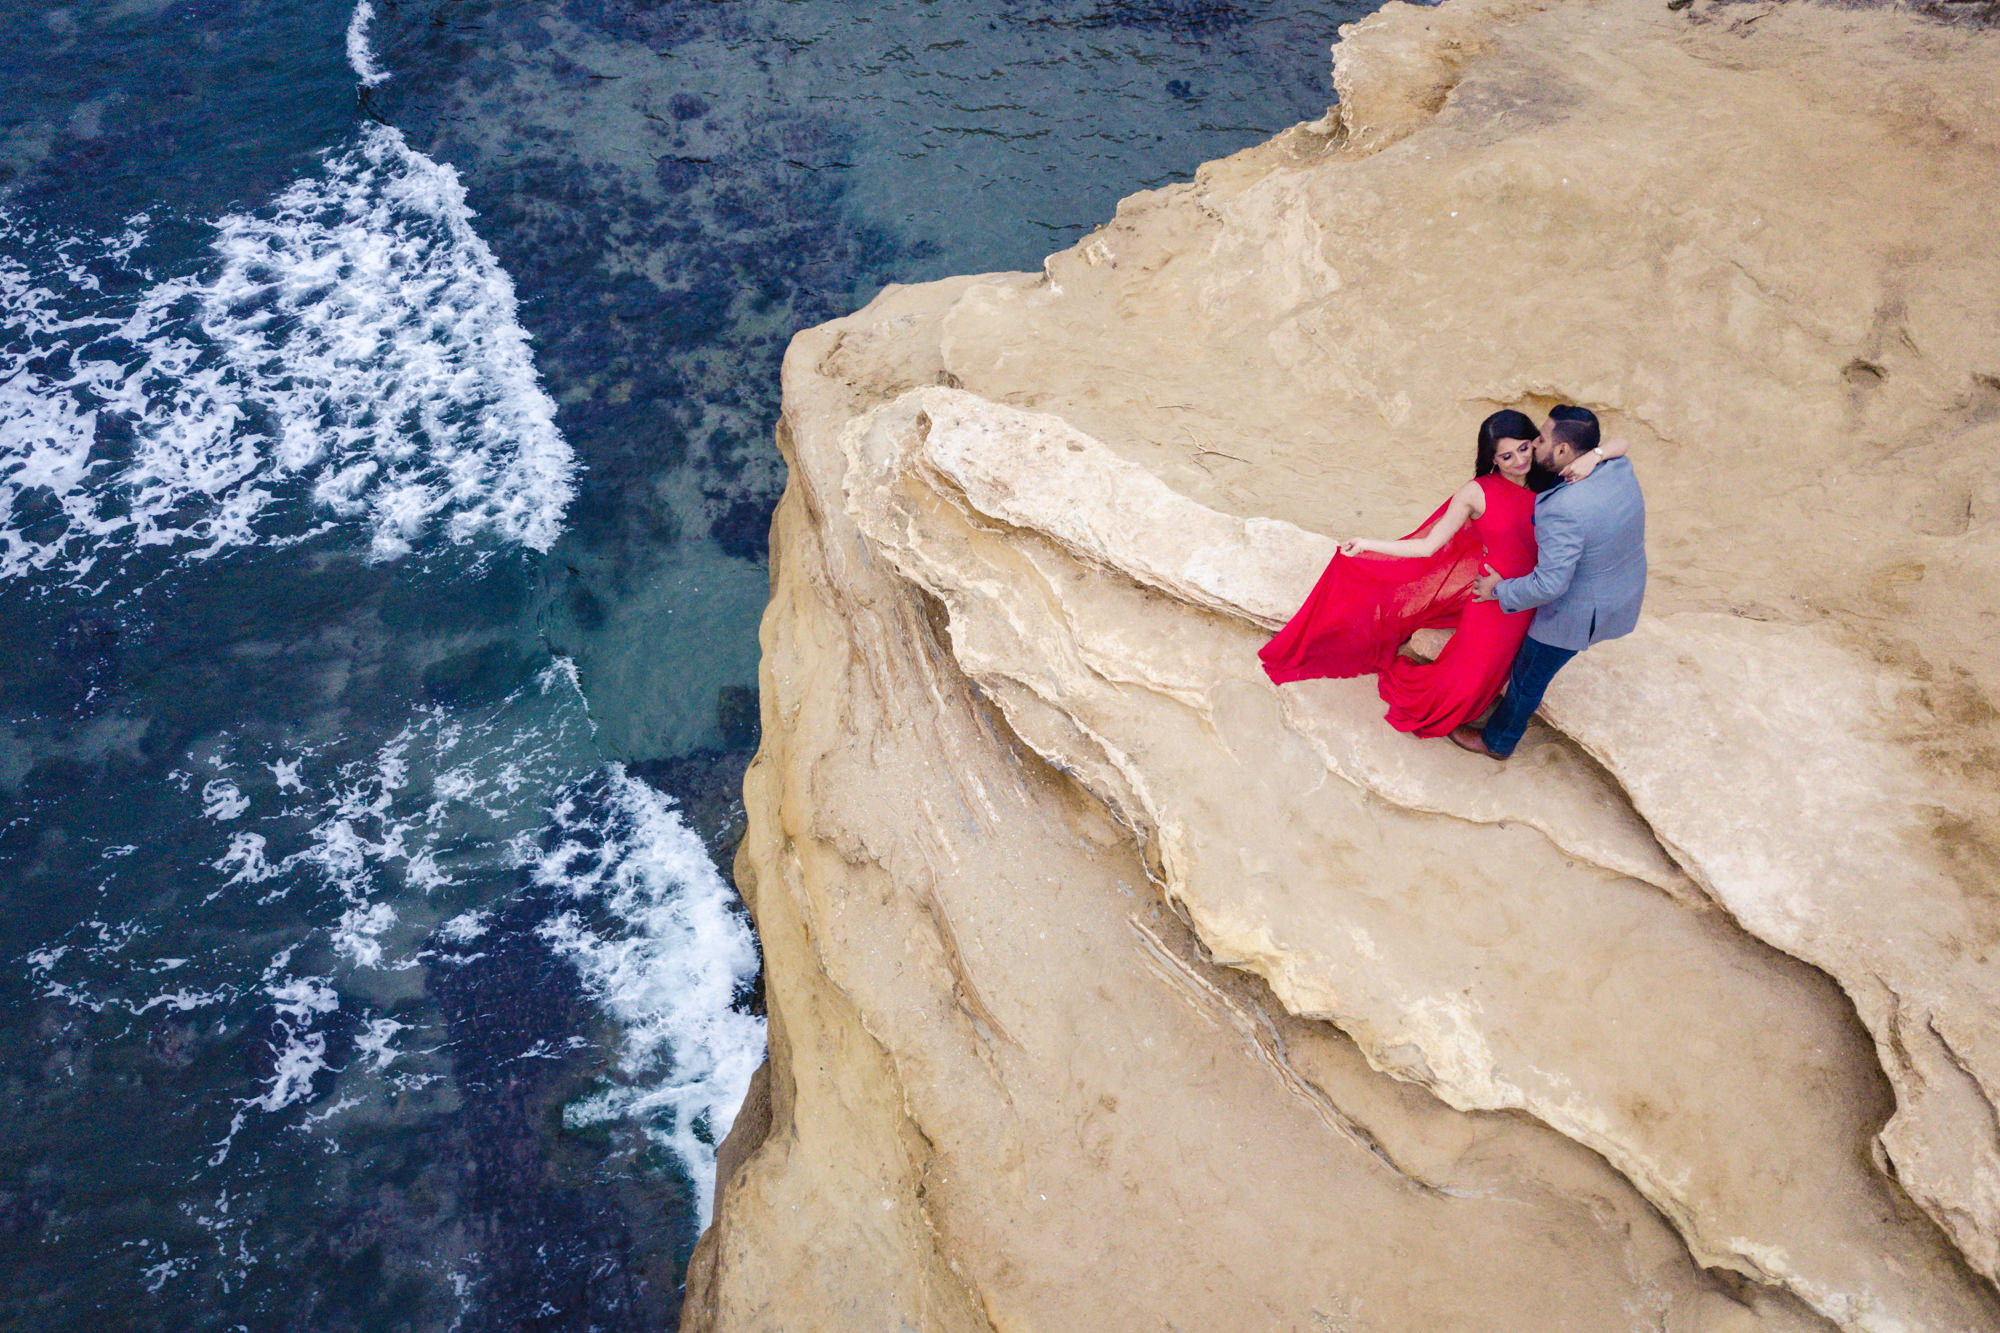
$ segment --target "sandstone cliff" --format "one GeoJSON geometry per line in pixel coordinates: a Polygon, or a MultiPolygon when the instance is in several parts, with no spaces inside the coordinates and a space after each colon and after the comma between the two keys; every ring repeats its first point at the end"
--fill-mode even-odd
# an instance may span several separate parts
{"type": "Polygon", "coordinates": [[[737,868],[765,944],[772,1049],[768,1092],[728,1143],[715,1222],[689,1275],[689,1329],[2000,1330],[2000,649],[2000,35],[1904,10],[1612,0],[1452,0],[1437,10],[1390,4],[1335,48],[1338,112],[1119,209],[1118,218],[1042,272],[902,288],[793,344],[779,438],[793,470],[773,533],[773,599],[763,627],[764,746],[745,784],[751,825],[737,868]],[[1481,415],[1583,401],[1629,439],[1649,498],[1653,580],[1640,632],[1587,653],[1559,677],[1540,726],[1506,768],[1386,729],[1369,680],[1270,688],[1252,654],[1309,587],[1337,535],[1399,533],[1463,478],[1481,415]]]}

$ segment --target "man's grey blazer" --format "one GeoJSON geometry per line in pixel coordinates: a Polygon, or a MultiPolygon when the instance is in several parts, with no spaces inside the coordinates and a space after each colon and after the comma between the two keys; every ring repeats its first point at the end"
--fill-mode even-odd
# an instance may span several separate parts
{"type": "Polygon", "coordinates": [[[1550,646],[1575,650],[1632,632],[1639,614],[1647,575],[1644,500],[1628,459],[1605,460],[1582,482],[1560,485],[1538,496],[1534,513],[1538,564],[1527,576],[1500,581],[1494,594],[1505,612],[1537,609],[1528,636],[1550,646]]]}

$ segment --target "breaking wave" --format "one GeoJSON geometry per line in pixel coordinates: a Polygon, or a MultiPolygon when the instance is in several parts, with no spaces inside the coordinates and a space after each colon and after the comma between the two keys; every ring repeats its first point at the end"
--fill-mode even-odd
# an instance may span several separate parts
{"type": "Polygon", "coordinates": [[[734,1006],[739,992],[753,981],[760,964],[754,936],[700,839],[682,822],[670,799],[614,766],[592,799],[574,792],[556,806],[553,839],[545,838],[531,863],[533,880],[579,904],[542,925],[543,939],[573,962],[586,986],[622,1028],[621,1081],[565,1108],[564,1120],[574,1127],[620,1118],[633,1119],[679,1160],[690,1177],[701,1224],[708,1225],[715,1185],[716,1147],[728,1132],[765,1050],[765,1021],[734,1006]]]}
{"type": "MultiPolygon", "coordinates": [[[[223,1167],[246,1128],[294,1130],[332,1144],[348,1127],[346,1112],[436,1081],[441,1073],[420,1053],[446,1045],[446,1035],[412,1009],[386,1014],[374,999],[384,983],[367,976],[471,965],[524,891],[538,905],[534,934],[569,965],[621,1034],[605,1086],[565,1109],[571,1127],[629,1119],[680,1163],[705,1226],[714,1186],[716,1145],[727,1132],[765,1049],[765,1022],[738,1005],[759,970],[754,934],[699,836],[685,824],[673,800],[612,764],[589,763],[589,723],[569,663],[561,659],[486,713],[427,707],[388,740],[348,755],[223,738],[199,763],[168,775],[188,810],[186,857],[138,873],[170,876],[190,890],[181,917],[198,935],[212,922],[280,944],[269,957],[205,955],[167,922],[92,920],[24,958],[36,994],[101,1015],[267,1024],[268,1062],[256,1081],[234,1093],[206,1166],[223,1167]]],[[[103,853],[110,876],[140,849],[119,846],[103,853]]],[[[552,1058],[538,1046],[507,1058],[552,1058]]]]}
{"type": "Polygon", "coordinates": [[[413,150],[393,127],[367,125],[354,144],[258,210],[219,219],[202,271],[161,280],[142,263],[152,221],[141,215],[115,238],[47,237],[0,215],[0,580],[36,574],[82,584],[145,547],[170,547],[200,559],[248,544],[293,542],[339,523],[362,528],[372,560],[401,558],[432,531],[458,544],[486,535],[545,551],[559,535],[576,465],[536,371],[511,280],[476,231],[457,173],[413,150]]]}

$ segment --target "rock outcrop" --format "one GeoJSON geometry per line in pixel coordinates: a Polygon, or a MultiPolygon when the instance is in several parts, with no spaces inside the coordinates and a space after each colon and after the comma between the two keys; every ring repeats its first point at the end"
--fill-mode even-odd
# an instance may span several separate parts
{"type": "Polygon", "coordinates": [[[737,868],[765,944],[772,1049],[767,1103],[732,1139],[714,1223],[690,1270],[687,1328],[2000,1330],[2000,648],[2000,244],[2000,34],[1896,8],[1452,0],[1436,9],[1390,4],[1336,47],[1337,112],[1147,196],[1043,271],[900,288],[792,345],[779,438],[793,471],[775,526],[762,681],[764,746],[745,783],[750,825],[737,868]],[[1583,401],[1629,439],[1649,498],[1653,581],[1640,630],[1571,664],[1519,755],[1505,767],[1387,730],[1370,680],[1270,687],[1253,652],[1309,588],[1338,534],[1400,532],[1461,480],[1486,411],[1583,401]]]}

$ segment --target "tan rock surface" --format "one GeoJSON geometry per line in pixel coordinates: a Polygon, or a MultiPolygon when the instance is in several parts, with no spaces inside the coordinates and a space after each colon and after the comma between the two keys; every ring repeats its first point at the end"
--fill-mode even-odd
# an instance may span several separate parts
{"type": "MultiPolygon", "coordinates": [[[[1456,1111],[1416,1086],[1380,1075],[1334,1027],[1294,1017],[1254,980],[1204,960],[1190,931],[1158,895],[1142,850],[1090,792],[1039,761],[956,665],[942,618],[845,518],[839,424],[879,392],[935,377],[920,355],[931,289],[888,294],[861,316],[799,339],[788,361],[788,438],[797,466],[780,518],[764,669],[767,739],[745,787],[754,816],[738,871],[763,933],[772,1039],[772,1110],[768,1133],[732,1178],[690,1277],[689,1329],[756,1328],[1807,1329],[1825,1326],[1784,1294],[1728,1285],[1697,1267],[1671,1227],[1599,1156],[1527,1118],[1456,1111]]],[[[1325,770],[1298,745],[1293,768],[1325,770]]],[[[1868,1083],[1859,1095],[1881,1109],[1882,1088],[1868,1083]]]]}
{"type": "Polygon", "coordinates": [[[1812,628],[1763,624],[1731,616],[1687,613],[1642,623],[1641,631],[1600,653],[1548,703],[1553,723],[1604,761],[1682,864],[1751,931],[1839,979],[1872,1033],[1900,1104],[1880,1141],[1893,1165],[1984,1273],[1996,1268],[1995,1218],[2000,1216],[2000,1157],[1993,1120],[2000,1052],[2000,877],[1978,817],[1994,801],[1994,789],[1934,760],[1935,751],[1953,746],[1952,717],[1919,682],[1861,661],[1812,628]]]}
{"type": "Polygon", "coordinates": [[[1438,10],[1395,5],[1348,31],[1336,55],[1341,114],[1138,199],[1045,273],[899,289],[793,345],[781,437],[793,475],[776,527],[763,680],[765,745],[745,788],[752,824],[738,867],[765,942],[772,1037],[770,1128],[729,1178],[690,1276],[689,1328],[2000,1329],[1995,944],[2000,838],[1995,498],[2000,498],[2000,35],[1879,9],[1453,0],[1438,10]],[[1591,404],[1632,441],[1649,498],[1654,579],[1641,632],[1578,658],[1550,692],[1549,721],[1506,769],[1386,730],[1369,681],[1269,687],[1252,653],[1313,579],[1334,535],[1399,532],[1461,478],[1479,415],[1563,398],[1591,404]]]}

